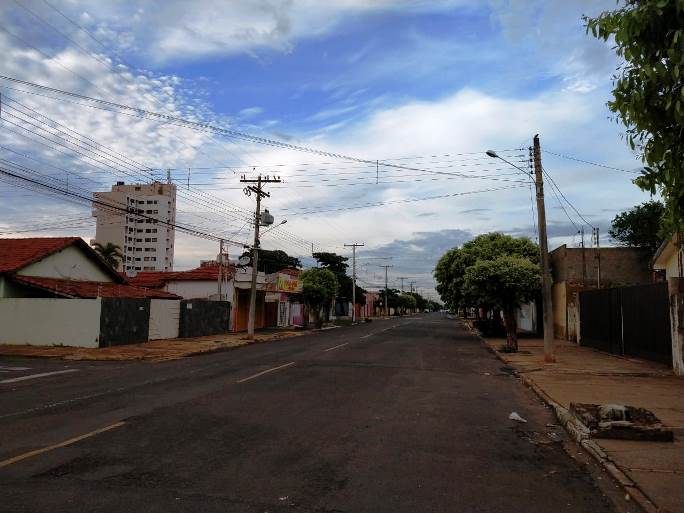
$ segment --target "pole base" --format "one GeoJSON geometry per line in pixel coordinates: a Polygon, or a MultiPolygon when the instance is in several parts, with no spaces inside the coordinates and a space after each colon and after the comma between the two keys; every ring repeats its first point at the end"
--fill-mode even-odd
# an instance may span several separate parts
{"type": "Polygon", "coordinates": [[[544,362],[547,363],[556,363],[556,356],[553,354],[549,353],[545,353],[544,356],[544,362]]]}

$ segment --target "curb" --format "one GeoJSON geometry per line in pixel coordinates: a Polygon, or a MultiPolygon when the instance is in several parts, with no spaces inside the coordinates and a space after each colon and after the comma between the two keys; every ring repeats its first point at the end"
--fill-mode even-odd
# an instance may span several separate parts
{"type": "MultiPolygon", "coordinates": [[[[534,391],[553,411],[560,424],[575,442],[588,452],[626,493],[630,500],[634,501],[645,513],[664,513],[638,486],[635,482],[618,467],[594,440],[590,439],[588,429],[574,418],[567,409],[555,401],[530,378],[514,369],[514,375],[520,378],[523,384],[534,391]]],[[[467,329],[481,340],[487,349],[491,349],[498,359],[506,364],[511,365],[500,352],[490,346],[475,328],[464,322],[467,329]]]]}

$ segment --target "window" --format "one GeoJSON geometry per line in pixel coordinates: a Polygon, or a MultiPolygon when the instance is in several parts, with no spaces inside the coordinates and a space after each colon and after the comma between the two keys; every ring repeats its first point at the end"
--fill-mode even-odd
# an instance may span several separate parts
{"type": "Polygon", "coordinates": [[[147,200],[147,204],[151,204],[154,202],[151,200],[147,200]]]}
{"type": "Polygon", "coordinates": [[[137,267],[136,265],[135,270],[142,270],[141,267],[137,267]]]}
{"type": "Polygon", "coordinates": [[[136,186],[135,189],[137,191],[141,190],[141,187],[140,186],[136,186]]]}
{"type": "Polygon", "coordinates": [[[142,248],[138,248],[140,247],[136,248],[135,249],[136,252],[141,252],[142,250],[142,248]]]}
{"type": "Polygon", "coordinates": [[[148,214],[152,214],[153,212],[153,210],[147,210],[146,213],[148,214]]]}
{"type": "Polygon", "coordinates": [[[136,256],[135,261],[141,261],[141,257],[137,257],[136,256]]]}
{"type": "Polygon", "coordinates": [[[157,238],[151,238],[151,242],[157,242],[157,238]]]}
{"type": "Polygon", "coordinates": [[[153,210],[152,213],[154,214],[158,214],[158,210],[153,210]]]}
{"type": "Polygon", "coordinates": [[[151,239],[149,238],[145,238],[145,242],[151,242],[151,239]]]}
{"type": "Polygon", "coordinates": [[[137,233],[142,233],[143,231],[142,227],[141,229],[140,227],[138,230],[137,228],[137,233]]]}
{"type": "Polygon", "coordinates": [[[136,242],[142,242],[142,238],[136,238],[136,242]]]}
{"type": "Polygon", "coordinates": [[[151,233],[157,233],[157,228],[153,228],[152,230],[151,228],[151,233]]]}
{"type": "Polygon", "coordinates": [[[144,261],[149,261],[149,257],[144,257],[144,261]]]}
{"type": "Polygon", "coordinates": [[[156,257],[149,257],[151,261],[156,261],[156,257]]]}

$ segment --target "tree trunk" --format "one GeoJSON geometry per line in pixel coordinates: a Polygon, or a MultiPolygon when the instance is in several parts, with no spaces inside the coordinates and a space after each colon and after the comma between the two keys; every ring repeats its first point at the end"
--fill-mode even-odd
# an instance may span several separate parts
{"type": "Polygon", "coordinates": [[[507,346],[510,351],[514,352],[518,352],[517,327],[517,321],[514,308],[506,308],[504,311],[504,318],[506,326],[507,336],[507,346]]]}

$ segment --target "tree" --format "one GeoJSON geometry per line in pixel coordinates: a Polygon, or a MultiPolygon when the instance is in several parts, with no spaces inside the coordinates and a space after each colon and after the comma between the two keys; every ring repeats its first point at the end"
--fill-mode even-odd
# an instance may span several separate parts
{"type": "Polygon", "coordinates": [[[664,227],[667,235],[684,227],[684,119],[684,90],[683,86],[684,66],[684,0],[622,0],[623,5],[615,10],[603,12],[595,18],[584,17],[588,29],[596,38],[614,41],[614,49],[623,62],[614,78],[613,100],[608,102],[608,107],[622,122],[626,128],[627,140],[633,150],[637,150],[646,165],[634,184],[654,194],[659,191],[665,200],[664,227]]]}
{"type": "Polygon", "coordinates": [[[401,293],[398,297],[398,305],[404,314],[408,310],[416,310],[417,304],[416,297],[411,293],[401,293]]]}
{"type": "Polygon", "coordinates": [[[302,294],[306,304],[313,310],[316,324],[320,328],[322,324],[321,314],[321,308],[327,308],[335,297],[338,289],[338,284],[335,276],[329,269],[314,268],[303,271],[300,275],[303,285],[303,290],[302,294]]]}
{"type": "Polygon", "coordinates": [[[437,282],[436,290],[440,293],[442,300],[451,308],[455,309],[461,306],[478,306],[486,308],[494,306],[483,302],[482,297],[474,298],[469,296],[469,289],[464,286],[465,274],[468,268],[480,260],[492,260],[502,256],[514,256],[523,258],[535,264],[539,262],[539,250],[537,245],[527,238],[516,238],[496,232],[479,235],[459,248],[454,248],[446,252],[439,261],[433,274],[437,282]]]}
{"type": "Polygon", "coordinates": [[[661,220],[664,213],[664,207],[662,203],[655,201],[648,201],[629,210],[622,212],[615,216],[612,222],[612,226],[609,233],[613,240],[622,246],[646,248],[652,253],[656,251],[664,239],[660,234],[661,220]]]}
{"type": "Polygon", "coordinates": [[[123,259],[123,255],[119,246],[110,242],[103,244],[96,242],[92,244],[93,249],[99,254],[106,263],[115,269],[118,267],[119,262],[123,259]]]}
{"type": "MultiPolygon", "coordinates": [[[[286,268],[301,268],[302,264],[298,258],[289,256],[287,253],[281,250],[269,250],[259,249],[258,268],[259,271],[270,273],[276,272],[286,268]]],[[[251,251],[245,251],[242,256],[251,256],[251,251]]]]}
{"type": "MultiPolygon", "coordinates": [[[[351,277],[346,274],[349,266],[348,262],[349,258],[330,252],[317,252],[312,255],[317,261],[322,268],[328,269],[334,273],[338,281],[339,286],[338,293],[342,298],[352,300],[352,293],[353,281],[351,277]]],[[[366,305],[365,294],[366,290],[356,285],[356,304],[366,305]]]]}
{"type": "Polygon", "coordinates": [[[468,290],[469,295],[485,303],[494,305],[502,310],[506,324],[507,338],[507,346],[512,351],[517,351],[517,322],[515,314],[517,309],[523,304],[533,299],[540,287],[540,274],[539,265],[519,256],[499,256],[492,260],[479,260],[467,269],[465,274],[464,285],[468,290]]]}

